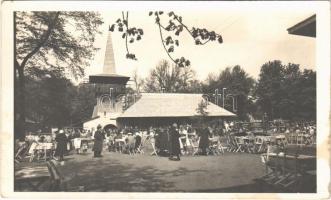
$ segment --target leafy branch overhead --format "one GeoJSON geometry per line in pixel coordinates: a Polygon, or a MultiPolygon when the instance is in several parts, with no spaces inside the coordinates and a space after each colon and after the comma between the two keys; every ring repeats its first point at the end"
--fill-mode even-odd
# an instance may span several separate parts
{"type": "Polygon", "coordinates": [[[110,31],[114,32],[116,27],[118,32],[123,32],[122,37],[125,41],[126,49],[127,53],[126,54],[126,58],[134,60],[137,60],[135,54],[130,53],[128,45],[128,43],[133,43],[133,42],[141,40],[142,37],[144,33],[142,29],[141,28],[131,27],[129,25],[129,16],[127,11],[126,14],[123,11],[122,14],[122,18],[117,19],[116,24],[112,24],[109,28],[109,32],[110,31]]]}
{"type": "MultiPolygon", "coordinates": [[[[219,43],[223,43],[222,36],[214,31],[210,31],[204,28],[193,27],[191,28],[184,24],[182,17],[174,13],[173,11],[169,12],[165,15],[163,11],[150,11],[149,16],[153,17],[158,28],[162,44],[162,45],[168,56],[177,66],[181,67],[190,66],[190,61],[183,57],[178,58],[174,58],[173,54],[176,47],[180,46],[180,43],[178,38],[183,31],[187,31],[194,41],[195,45],[204,45],[211,41],[216,41],[219,43]],[[161,17],[166,18],[167,16],[168,22],[166,23],[162,23],[161,17]],[[164,32],[169,33],[166,37],[164,32]]],[[[122,37],[125,41],[127,53],[126,56],[129,59],[137,60],[135,54],[129,52],[128,43],[132,43],[141,40],[144,33],[142,29],[134,27],[130,27],[129,24],[128,12],[126,12],[126,17],[122,11],[122,18],[117,19],[117,21],[109,27],[109,30],[113,32],[114,31],[123,32],[122,37]]]]}

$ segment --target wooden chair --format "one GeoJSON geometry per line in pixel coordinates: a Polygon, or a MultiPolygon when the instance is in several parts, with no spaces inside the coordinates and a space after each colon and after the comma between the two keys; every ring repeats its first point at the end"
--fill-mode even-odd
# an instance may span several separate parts
{"type": "Polygon", "coordinates": [[[259,153],[262,152],[262,148],[264,143],[263,140],[263,138],[259,137],[255,137],[254,142],[254,149],[255,153],[259,153]]]}
{"type": "Polygon", "coordinates": [[[190,139],[189,139],[192,146],[191,145],[192,149],[192,154],[193,156],[197,154],[199,151],[199,147],[200,137],[198,140],[190,139]]]}
{"type": "Polygon", "coordinates": [[[142,137],[141,136],[141,140],[140,143],[136,149],[135,150],[136,153],[144,154],[144,151],[143,150],[144,144],[146,140],[146,138],[142,137]]]}
{"type": "Polygon", "coordinates": [[[218,142],[218,150],[223,153],[222,154],[226,153],[225,152],[224,150],[226,149],[227,150],[228,148],[229,147],[224,144],[224,141],[222,141],[222,137],[219,137],[218,142]]]}
{"type": "Polygon", "coordinates": [[[245,145],[244,141],[242,137],[235,137],[235,140],[237,148],[235,152],[244,152],[244,147],[245,149],[244,145],[245,145]]]}
{"type": "Polygon", "coordinates": [[[230,135],[228,135],[227,138],[227,142],[229,147],[228,150],[230,152],[234,152],[236,151],[238,147],[237,145],[234,137],[230,135]]]}

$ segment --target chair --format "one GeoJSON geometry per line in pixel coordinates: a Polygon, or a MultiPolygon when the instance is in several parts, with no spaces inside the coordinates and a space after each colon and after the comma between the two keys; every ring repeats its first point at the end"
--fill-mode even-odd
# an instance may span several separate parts
{"type": "Polygon", "coordinates": [[[244,141],[242,137],[235,137],[235,141],[237,146],[237,148],[235,152],[244,152],[245,145],[244,141]]]}
{"type": "Polygon", "coordinates": [[[149,141],[152,146],[153,152],[152,151],[151,155],[155,155],[158,156],[155,144],[155,138],[150,136],[145,140],[149,141]]]}
{"type": "Polygon", "coordinates": [[[264,142],[263,143],[263,138],[259,137],[255,137],[254,140],[254,152],[256,153],[260,153],[262,149],[264,142]]]}
{"type": "Polygon", "coordinates": [[[244,141],[244,149],[249,153],[253,153],[255,152],[254,147],[255,149],[254,138],[250,137],[242,137],[244,141]]]}
{"type": "Polygon", "coordinates": [[[25,156],[26,155],[29,148],[29,145],[24,144],[22,145],[21,145],[17,151],[17,153],[15,155],[14,159],[15,163],[20,163],[20,162],[25,156]]]}
{"type": "Polygon", "coordinates": [[[223,145],[224,143],[224,141],[222,141],[222,137],[219,137],[218,142],[218,150],[223,153],[222,154],[226,153],[225,152],[224,149],[228,149],[229,147],[225,145],[223,145]]]}
{"type": "Polygon", "coordinates": [[[297,135],[297,139],[296,142],[297,140],[297,145],[303,145],[304,143],[304,138],[305,140],[304,135],[304,134],[301,133],[297,135]]]}
{"type": "Polygon", "coordinates": [[[192,148],[193,151],[192,152],[193,157],[195,155],[199,152],[199,147],[200,137],[198,140],[190,139],[189,140],[191,144],[192,148]]]}
{"type": "Polygon", "coordinates": [[[270,145],[267,146],[267,151],[266,153],[262,155],[265,164],[266,170],[266,175],[263,176],[259,179],[261,180],[271,185],[272,185],[279,181],[281,177],[280,178],[281,172],[281,165],[278,153],[276,156],[277,157],[271,157],[271,154],[273,154],[272,150],[270,145]],[[272,171],[270,172],[269,173],[269,168],[272,171]]]}
{"type": "Polygon", "coordinates": [[[237,145],[234,138],[232,137],[234,136],[228,135],[227,136],[227,143],[229,147],[230,148],[227,148],[229,152],[235,152],[237,149],[237,145]]]}
{"type": "Polygon", "coordinates": [[[137,153],[144,154],[143,148],[143,144],[144,144],[146,139],[145,139],[141,137],[140,143],[139,140],[136,140],[135,147],[136,145],[135,152],[137,153]]]}

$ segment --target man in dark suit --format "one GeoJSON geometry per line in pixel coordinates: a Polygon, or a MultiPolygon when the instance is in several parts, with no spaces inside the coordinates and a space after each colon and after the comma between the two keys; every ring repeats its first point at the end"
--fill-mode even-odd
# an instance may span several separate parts
{"type": "Polygon", "coordinates": [[[102,157],[101,153],[103,148],[103,142],[105,138],[105,136],[102,130],[102,126],[100,125],[98,125],[97,128],[97,130],[94,135],[94,144],[93,149],[94,153],[94,157],[102,157]]]}
{"type": "Polygon", "coordinates": [[[169,160],[173,160],[178,161],[180,160],[180,145],[179,141],[180,135],[177,129],[177,125],[175,122],[169,130],[169,134],[170,148],[170,155],[169,160]],[[172,158],[175,156],[176,156],[176,158],[172,158]]]}
{"type": "Polygon", "coordinates": [[[200,139],[199,143],[199,147],[201,150],[201,154],[203,155],[207,155],[207,150],[209,147],[209,140],[210,132],[207,126],[205,125],[203,125],[202,130],[201,128],[199,132],[200,139]]]}
{"type": "Polygon", "coordinates": [[[55,155],[53,156],[59,157],[59,161],[63,161],[64,159],[64,154],[66,153],[67,149],[67,143],[68,139],[66,135],[65,135],[63,130],[59,130],[59,131],[56,136],[55,141],[56,139],[57,144],[55,152],[55,155]]]}

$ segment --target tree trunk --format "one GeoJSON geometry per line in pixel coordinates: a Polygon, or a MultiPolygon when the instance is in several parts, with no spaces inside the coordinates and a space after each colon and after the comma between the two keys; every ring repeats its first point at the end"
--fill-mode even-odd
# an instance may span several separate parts
{"type": "Polygon", "coordinates": [[[17,139],[23,139],[25,136],[25,120],[26,116],[25,107],[25,79],[24,75],[23,68],[19,66],[17,66],[15,70],[15,88],[17,91],[14,99],[15,103],[14,114],[15,112],[15,131],[14,138],[17,139]]]}
{"type": "Polygon", "coordinates": [[[16,25],[16,12],[13,13],[14,27],[14,57],[14,61],[13,59],[14,65],[14,139],[24,139],[25,135],[25,109],[24,84],[24,78],[23,69],[19,64],[16,59],[17,54],[16,49],[16,36],[17,32],[16,25]]]}

